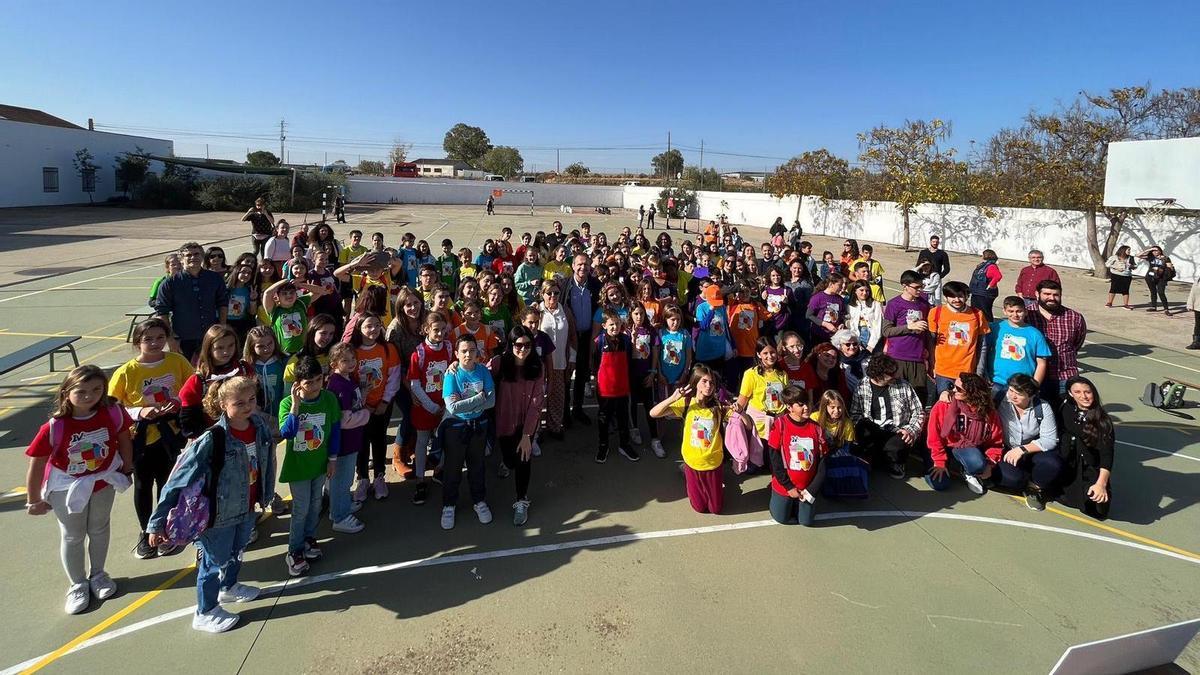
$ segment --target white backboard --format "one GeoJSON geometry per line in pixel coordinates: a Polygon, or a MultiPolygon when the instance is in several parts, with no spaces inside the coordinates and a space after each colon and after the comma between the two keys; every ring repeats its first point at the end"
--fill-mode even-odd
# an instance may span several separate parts
{"type": "Polygon", "coordinates": [[[1103,205],[1115,207],[1138,207],[1137,198],[1172,198],[1182,205],[1191,208],[1200,208],[1200,137],[1178,139],[1116,142],[1109,144],[1107,161],[1103,205]]]}
{"type": "Polygon", "coordinates": [[[1066,651],[1052,670],[1050,675],[1118,675],[1148,669],[1173,663],[1200,630],[1200,618],[1170,625],[1074,646],[1066,651]]]}

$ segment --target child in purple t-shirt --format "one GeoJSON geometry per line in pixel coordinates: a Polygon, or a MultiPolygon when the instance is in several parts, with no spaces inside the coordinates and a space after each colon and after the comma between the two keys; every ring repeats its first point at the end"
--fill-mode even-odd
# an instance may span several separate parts
{"type": "Polygon", "coordinates": [[[827,278],[825,288],[818,292],[814,293],[808,304],[807,311],[807,317],[811,323],[812,341],[813,345],[829,341],[844,322],[846,311],[845,302],[842,296],[845,279],[841,274],[834,272],[827,278]]]}
{"type": "Polygon", "coordinates": [[[908,381],[923,402],[927,402],[927,375],[926,366],[929,336],[927,318],[930,306],[921,296],[924,282],[918,273],[908,270],[901,275],[901,294],[888,301],[883,312],[883,335],[886,341],[884,351],[900,364],[900,377],[908,381]]]}
{"type": "Polygon", "coordinates": [[[364,529],[364,524],[353,515],[362,505],[351,501],[350,488],[355,472],[357,453],[362,449],[366,425],[370,418],[370,410],[365,409],[361,391],[353,380],[358,364],[353,347],[345,342],[333,346],[329,353],[330,376],[326,387],[337,397],[342,412],[341,423],[341,444],[335,467],[335,472],[329,486],[330,502],[329,513],[335,532],[355,533],[364,529]]]}

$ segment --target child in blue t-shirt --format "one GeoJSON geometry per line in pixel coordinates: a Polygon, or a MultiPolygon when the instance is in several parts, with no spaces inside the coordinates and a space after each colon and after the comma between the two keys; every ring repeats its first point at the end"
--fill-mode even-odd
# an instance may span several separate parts
{"type": "Polygon", "coordinates": [[[1006,319],[993,321],[988,337],[992,356],[992,387],[994,399],[1000,400],[1007,390],[1009,378],[1016,374],[1025,374],[1041,382],[1045,376],[1049,357],[1052,352],[1047,340],[1039,330],[1025,322],[1027,311],[1023,299],[1017,296],[1007,296],[1003,303],[1006,319]]]}
{"type": "Polygon", "coordinates": [[[484,441],[487,434],[487,422],[484,412],[495,406],[495,386],[489,370],[478,361],[478,348],[473,336],[466,334],[458,336],[454,346],[457,363],[444,374],[442,390],[447,415],[440,428],[443,452],[443,504],[440,527],[447,530],[454,528],[457,501],[463,465],[467,467],[469,487],[474,508],[481,523],[488,524],[493,518],[485,499],[484,441]]]}

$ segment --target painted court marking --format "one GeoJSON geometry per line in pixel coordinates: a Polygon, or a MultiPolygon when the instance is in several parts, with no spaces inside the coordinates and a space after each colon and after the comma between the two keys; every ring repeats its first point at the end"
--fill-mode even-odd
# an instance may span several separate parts
{"type": "Polygon", "coordinates": [[[37,290],[4,298],[0,298],[0,303],[2,303],[33,296],[44,293],[61,290],[75,286],[126,274],[133,272],[160,266],[160,263],[143,266],[99,276],[45,289],[37,290]]]}
{"type": "MultiPolygon", "coordinates": [[[[410,569],[604,546],[633,542],[777,526],[773,519],[610,536],[575,541],[456,555],[436,556],[381,565],[373,565],[285,581],[264,587],[259,599],[267,599],[290,590],[342,579],[410,569]]],[[[1060,534],[1113,544],[1200,565],[1200,556],[1176,549],[1172,550],[1096,534],[1047,525],[974,515],[900,510],[875,510],[856,512],[837,512],[817,515],[815,520],[824,521],[864,518],[937,519],[1000,525],[1060,534]]],[[[121,617],[114,616],[58,650],[33,658],[0,671],[0,675],[33,672],[63,656],[176,619],[192,616],[195,605],[163,614],[108,632],[100,632],[121,617]]],[[[935,615],[932,618],[973,621],[967,618],[935,615]]],[[[177,577],[182,578],[190,569],[180,571],[177,577]]],[[[144,604],[141,598],[135,605],[144,604]]]]}

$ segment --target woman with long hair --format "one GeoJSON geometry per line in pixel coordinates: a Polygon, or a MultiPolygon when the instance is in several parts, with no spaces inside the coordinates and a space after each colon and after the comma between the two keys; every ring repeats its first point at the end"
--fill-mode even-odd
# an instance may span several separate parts
{"type": "Polygon", "coordinates": [[[949,475],[946,467],[948,450],[963,467],[965,481],[973,493],[982,494],[986,491],[985,482],[990,480],[1003,454],[1003,427],[993,402],[991,387],[986,379],[973,373],[962,373],[953,384],[953,393],[949,400],[936,402],[931,411],[927,431],[927,440],[932,466],[926,476],[927,483],[935,490],[946,490],[949,486],[949,475]]]}
{"type": "Polygon", "coordinates": [[[519,323],[509,331],[506,350],[492,363],[491,370],[496,386],[496,437],[505,465],[511,467],[515,473],[516,493],[513,520],[514,526],[522,526],[527,522],[529,505],[528,492],[530,481],[533,437],[538,430],[545,389],[542,360],[535,354],[536,333],[519,323]]]}
{"type": "Polygon", "coordinates": [[[1061,475],[1061,495],[1058,500],[1098,520],[1107,520],[1112,500],[1111,474],[1114,456],[1114,426],[1111,418],[1104,409],[1097,388],[1088,378],[1078,376],[1068,379],[1065,385],[1068,396],[1061,408],[1062,427],[1058,447],[1065,466],[1061,475]]]}
{"type": "Polygon", "coordinates": [[[1127,245],[1121,245],[1106,262],[1106,266],[1110,281],[1105,307],[1112,307],[1116,295],[1121,295],[1124,299],[1122,306],[1127,310],[1132,310],[1129,301],[1130,288],[1133,270],[1137,265],[1137,260],[1131,253],[1131,248],[1127,245]]]}

